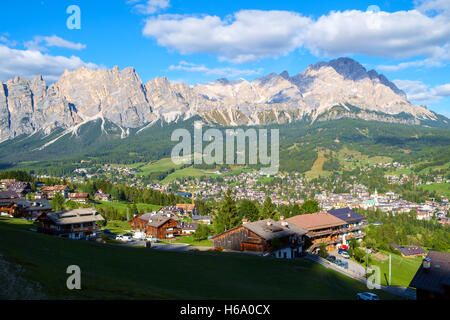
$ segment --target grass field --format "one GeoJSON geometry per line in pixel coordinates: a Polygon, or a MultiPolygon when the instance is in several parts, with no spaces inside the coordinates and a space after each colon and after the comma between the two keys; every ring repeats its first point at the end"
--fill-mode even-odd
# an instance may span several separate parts
{"type": "Polygon", "coordinates": [[[312,167],[310,171],[307,171],[305,175],[307,179],[312,179],[317,178],[320,176],[328,176],[332,173],[331,172],[325,171],[323,170],[323,166],[325,162],[327,159],[325,156],[323,151],[319,150],[318,152],[318,156],[312,167]]]}
{"type": "Polygon", "coordinates": [[[109,229],[113,234],[120,235],[131,232],[130,224],[128,221],[108,220],[106,226],[102,229],[109,229]]]}
{"type": "Polygon", "coordinates": [[[173,163],[171,158],[165,158],[163,159],[149,163],[139,167],[139,175],[149,175],[150,173],[168,171],[172,169],[177,169],[183,166],[181,165],[177,165],[173,163]]]}
{"type": "Polygon", "coordinates": [[[450,184],[446,183],[434,183],[436,184],[426,185],[420,185],[424,188],[423,189],[430,191],[436,191],[439,195],[443,195],[447,197],[450,197],[450,184]]]}
{"type": "Polygon", "coordinates": [[[359,166],[372,165],[380,163],[388,163],[393,161],[393,159],[389,157],[381,156],[370,157],[370,158],[366,155],[364,155],[360,152],[348,149],[347,147],[343,147],[336,155],[338,159],[342,166],[346,169],[353,169],[359,166]]]}
{"type": "MultiPolygon", "coordinates": [[[[44,293],[52,299],[221,299],[355,299],[355,293],[369,290],[365,285],[306,259],[288,260],[280,260],[250,255],[214,252],[175,252],[136,248],[59,238],[29,231],[30,224],[21,220],[4,218],[0,218],[0,253],[10,262],[22,265],[25,270],[23,278],[42,284],[44,293]],[[69,290],[65,287],[68,276],[66,272],[68,265],[78,265],[81,269],[81,290],[69,290]]],[[[375,292],[383,299],[397,298],[387,293],[379,291],[375,292]]]]}
{"type": "MultiPolygon", "coordinates": [[[[396,286],[408,286],[415,274],[419,268],[423,258],[418,257],[412,258],[406,258],[392,253],[391,276],[391,285],[396,286]]],[[[374,259],[372,256],[371,264],[375,265],[379,267],[381,272],[381,285],[388,285],[389,275],[389,258],[384,261],[374,259]]],[[[389,256],[389,252],[382,252],[384,255],[389,256]]]]}
{"type": "MultiPolygon", "coordinates": [[[[97,201],[96,207],[103,208],[108,207],[112,207],[117,209],[118,211],[122,213],[126,213],[128,205],[129,205],[133,204],[128,202],[122,201],[109,201],[111,202],[103,201],[97,201]]],[[[145,210],[144,211],[150,212],[154,210],[158,211],[163,207],[157,205],[142,203],[136,203],[136,205],[139,211],[145,210]]],[[[130,212],[130,217],[132,216],[132,212],[130,212]]]]}
{"type": "Polygon", "coordinates": [[[212,240],[205,240],[197,241],[191,236],[184,236],[180,237],[176,240],[171,243],[183,243],[188,244],[193,246],[197,246],[212,247],[213,245],[213,244],[212,240]]]}

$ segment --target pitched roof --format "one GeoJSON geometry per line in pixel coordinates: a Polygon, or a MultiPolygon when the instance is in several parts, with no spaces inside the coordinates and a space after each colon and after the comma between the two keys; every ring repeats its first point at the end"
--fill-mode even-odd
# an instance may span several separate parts
{"type": "Polygon", "coordinates": [[[397,244],[392,244],[393,247],[398,250],[405,256],[417,255],[421,255],[426,254],[425,250],[419,246],[409,247],[398,246],[397,244]]]}
{"type": "Polygon", "coordinates": [[[0,200],[3,200],[16,199],[20,198],[20,195],[16,192],[11,190],[7,190],[7,191],[0,192],[0,200]]]}
{"type": "Polygon", "coordinates": [[[443,286],[450,286],[450,253],[434,251],[430,251],[427,256],[430,260],[431,268],[427,271],[425,270],[422,264],[416,273],[409,286],[419,289],[441,293],[445,293],[445,290],[443,286]]]}
{"type": "Polygon", "coordinates": [[[207,215],[209,216],[193,215],[192,216],[192,220],[207,220],[211,219],[211,216],[207,215]]]}
{"type": "Polygon", "coordinates": [[[14,203],[15,203],[23,210],[31,211],[32,210],[50,210],[53,208],[49,202],[45,199],[40,199],[38,200],[15,200],[14,203]]]}
{"type": "Polygon", "coordinates": [[[64,190],[69,187],[65,185],[59,185],[55,186],[44,186],[42,189],[42,191],[60,191],[64,190]]]}
{"type": "Polygon", "coordinates": [[[271,219],[267,219],[270,221],[271,225],[267,225],[267,220],[262,220],[254,222],[246,223],[242,226],[253,232],[262,238],[266,240],[270,240],[276,238],[280,238],[296,234],[303,235],[307,233],[307,231],[292,224],[288,224],[283,227],[281,223],[271,219]]]}
{"type": "Polygon", "coordinates": [[[71,198],[88,198],[89,194],[87,193],[70,193],[67,195],[71,198]]]}
{"type": "Polygon", "coordinates": [[[158,213],[154,214],[150,213],[146,213],[138,217],[139,219],[147,221],[147,225],[149,226],[158,228],[171,219],[176,220],[174,218],[170,217],[166,214],[158,213]]]}
{"type": "Polygon", "coordinates": [[[366,219],[365,217],[355,212],[349,208],[345,208],[337,209],[333,210],[329,210],[328,213],[336,217],[349,223],[359,222],[366,219]]]}
{"type": "Polygon", "coordinates": [[[198,223],[192,223],[180,222],[176,225],[180,228],[184,230],[196,230],[198,226],[198,223]]]}
{"type": "Polygon", "coordinates": [[[311,231],[311,230],[327,228],[339,226],[348,224],[347,222],[332,215],[327,213],[315,213],[311,214],[299,215],[286,219],[288,222],[306,230],[311,231]]]}
{"type": "Polygon", "coordinates": [[[96,210],[88,208],[81,208],[73,210],[66,211],[52,212],[46,213],[47,217],[57,225],[63,225],[79,223],[85,223],[90,222],[103,221],[104,219],[96,210]]]}

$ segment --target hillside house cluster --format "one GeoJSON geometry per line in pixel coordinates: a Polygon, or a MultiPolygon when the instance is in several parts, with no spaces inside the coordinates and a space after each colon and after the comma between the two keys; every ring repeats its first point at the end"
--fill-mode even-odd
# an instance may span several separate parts
{"type": "Polygon", "coordinates": [[[253,222],[244,219],[242,225],[222,233],[213,238],[214,246],[229,250],[240,251],[251,251],[266,254],[270,254],[280,258],[292,258],[302,254],[307,249],[311,252],[317,251],[322,243],[325,243],[329,251],[331,251],[337,248],[346,247],[350,239],[354,239],[361,240],[365,234],[361,230],[366,224],[366,218],[347,208],[328,212],[323,212],[312,214],[300,215],[285,219],[281,217],[279,223],[270,219],[253,222]],[[308,248],[303,247],[307,238],[311,242],[311,246],[308,248]],[[282,246],[280,247],[274,246],[274,243],[282,246]]]}

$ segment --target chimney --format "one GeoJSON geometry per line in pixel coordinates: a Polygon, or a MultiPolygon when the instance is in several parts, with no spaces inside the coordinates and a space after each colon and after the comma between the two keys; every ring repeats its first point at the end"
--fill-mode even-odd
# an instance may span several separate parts
{"type": "Polygon", "coordinates": [[[242,218],[242,223],[243,225],[249,222],[249,220],[245,218],[243,220],[242,218]]]}
{"type": "Polygon", "coordinates": [[[268,218],[266,222],[267,226],[271,226],[272,224],[270,219],[269,220],[268,218]]]}
{"type": "Polygon", "coordinates": [[[349,211],[347,214],[348,219],[349,218],[351,218],[351,213],[349,211]]]}

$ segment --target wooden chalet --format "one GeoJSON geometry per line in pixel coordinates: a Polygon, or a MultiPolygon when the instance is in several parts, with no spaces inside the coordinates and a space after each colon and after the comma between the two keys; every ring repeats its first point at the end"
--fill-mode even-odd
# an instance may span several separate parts
{"type": "Polygon", "coordinates": [[[190,235],[196,231],[198,227],[198,223],[191,223],[183,222],[179,222],[178,225],[179,231],[179,235],[190,235]]]}
{"type": "Polygon", "coordinates": [[[0,208],[5,207],[11,204],[14,200],[18,200],[22,198],[20,194],[19,194],[14,191],[8,190],[6,191],[0,192],[0,208]]]}
{"type": "Polygon", "coordinates": [[[214,247],[220,247],[224,249],[238,251],[246,251],[255,252],[263,254],[267,253],[279,258],[293,258],[302,255],[304,239],[303,238],[307,231],[294,225],[290,224],[286,221],[277,222],[271,219],[252,222],[243,221],[242,225],[226,231],[212,238],[214,247]]]}
{"type": "Polygon", "coordinates": [[[196,215],[192,215],[191,219],[192,217],[193,222],[206,224],[209,225],[211,224],[211,221],[212,217],[210,216],[204,216],[196,215]]]}
{"type": "Polygon", "coordinates": [[[9,184],[6,186],[7,190],[13,191],[20,195],[22,197],[27,196],[25,195],[29,193],[32,191],[31,184],[28,182],[11,182],[13,183],[9,184]]]}
{"type": "Polygon", "coordinates": [[[68,200],[83,204],[85,204],[88,202],[89,198],[89,194],[87,193],[68,193],[68,200]]]}
{"type": "Polygon", "coordinates": [[[181,233],[181,230],[178,225],[178,220],[170,214],[158,213],[146,213],[139,216],[134,217],[130,222],[130,226],[133,230],[141,232],[145,232],[146,236],[151,236],[160,239],[167,239],[174,238],[176,235],[181,233]]]}
{"type": "Polygon", "coordinates": [[[101,201],[111,201],[111,195],[103,192],[103,190],[99,189],[94,195],[94,199],[101,201]]]}
{"type": "Polygon", "coordinates": [[[55,195],[57,193],[61,193],[67,200],[69,191],[68,186],[64,185],[59,185],[55,186],[46,186],[42,187],[41,191],[44,196],[48,199],[52,199],[55,195]]]}
{"type": "Polygon", "coordinates": [[[88,239],[95,235],[95,232],[101,228],[96,223],[100,221],[104,221],[104,219],[95,209],[85,208],[75,209],[75,210],[55,212],[47,212],[40,215],[37,219],[40,225],[37,231],[66,238],[77,239],[88,239]]]}
{"type": "Polygon", "coordinates": [[[348,223],[345,221],[327,213],[315,213],[313,214],[298,215],[287,219],[289,223],[308,231],[307,236],[311,240],[312,244],[308,251],[313,252],[318,249],[321,243],[325,243],[330,251],[345,244],[345,241],[350,239],[352,237],[344,235],[349,232],[348,223]]]}
{"type": "Polygon", "coordinates": [[[15,200],[11,203],[10,207],[12,216],[19,218],[31,219],[33,220],[40,216],[41,214],[52,211],[53,208],[49,202],[45,198],[40,200],[15,200]]]}
{"type": "Polygon", "coordinates": [[[434,251],[430,251],[422,263],[412,280],[409,286],[415,288],[416,288],[416,294],[417,300],[450,300],[450,253],[434,251]]]}

